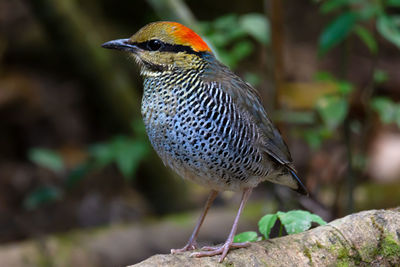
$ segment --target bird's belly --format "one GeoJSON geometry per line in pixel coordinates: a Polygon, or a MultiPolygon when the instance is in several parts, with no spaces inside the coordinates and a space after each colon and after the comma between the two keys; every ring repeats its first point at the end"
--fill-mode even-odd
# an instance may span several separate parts
{"type": "Polygon", "coordinates": [[[254,169],[255,153],[253,155],[245,154],[243,150],[237,150],[231,145],[232,139],[226,138],[217,127],[212,127],[212,124],[206,121],[202,121],[201,116],[196,116],[196,112],[188,112],[184,115],[179,113],[172,114],[171,112],[161,109],[153,110],[145,109],[143,113],[147,133],[152,145],[165,164],[169,166],[182,177],[193,181],[204,186],[221,191],[226,190],[239,191],[246,187],[253,187],[263,180],[266,165],[261,167],[257,170],[254,169]]]}

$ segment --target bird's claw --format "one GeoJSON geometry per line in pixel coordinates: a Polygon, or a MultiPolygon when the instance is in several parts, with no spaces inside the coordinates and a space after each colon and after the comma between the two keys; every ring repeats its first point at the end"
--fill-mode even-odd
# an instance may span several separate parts
{"type": "Polygon", "coordinates": [[[202,247],[200,252],[195,252],[190,255],[192,257],[200,257],[213,256],[221,254],[219,261],[220,264],[223,261],[227,254],[230,248],[242,248],[250,246],[250,242],[245,242],[243,243],[225,243],[224,245],[215,247],[209,246],[202,247]]]}
{"type": "Polygon", "coordinates": [[[171,249],[171,254],[175,254],[179,253],[193,250],[197,249],[197,244],[195,243],[190,243],[186,244],[183,248],[177,249],[171,249]]]}

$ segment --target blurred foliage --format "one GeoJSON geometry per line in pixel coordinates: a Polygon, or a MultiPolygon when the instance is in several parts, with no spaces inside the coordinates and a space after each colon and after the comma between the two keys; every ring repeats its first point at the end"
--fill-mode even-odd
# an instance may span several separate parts
{"type": "Polygon", "coordinates": [[[356,34],[360,39],[368,48],[371,53],[376,54],[378,50],[376,38],[367,26],[370,22],[375,21],[377,31],[387,40],[391,42],[395,45],[400,48],[400,15],[389,15],[386,8],[393,7],[399,7],[400,1],[398,0],[385,1],[365,0],[326,0],[321,3],[320,12],[323,14],[338,12],[337,17],[333,20],[324,28],[319,40],[319,55],[322,56],[336,46],[341,43],[352,33],[356,34]]]}
{"type": "Polygon", "coordinates": [[[212,47],[216,52],[218,58],[233,69],[237,67],[239,62],[252,53],[254,49],[252,42],[247,38],[250,36],[263,45],[268,45],[270,41],[269,22],[265,15],[254,13],[239,16],[235,14],[230,14],[222,16],[211,22],[204,22],[200,23],[200,27],[201,31],[209,42],[210,42],[212,47]]]}
{"type": "Polygon", "coordinates": [[[374,83],[378,85],[383,83],[387,81],[388,79],[388,74],[384,71],[379,69],[375,69],[373,75],[373,79],[374,83]]]}
{"type": "Polygon", "coordinates": [[[341,43],[348,35],[353,29],[356,23],[356,19],[357,19],[356,15],[352,12],[347,12],[340,15],[325,28],[321,35],[319,42],[319,55],[323,55],[325,54],[334,47],[341,43]]]}
{"type": "MultiPolygon", "coordinates": [[[[150,153],[150,145],[146,138],[144,125],[141,120],[135,120],[132,125],[133,136],[126,136],[118,135],[113,137],[106,142],[92,145],[88,149],[90,157],[88,161],[83,164],[83,169],[87,171],[101,169],[111,164],[115,164],[123,176],[128,180],[134,179],[138,166],[150,153]]],[[[75,171],[73,179],[75,182],[79,176],[75,171]]],[[[78,169],[82,169],[82,165],[78,169]]]]}
{"type": "Polygon", "coordinates": [[[284,212],[279,211],[274,214],[268,214],[264,216],[258,221],[259,231],[263,236],[259,237],[256,232],[252,231],[244,232],[239,234],[235,236],[234,242],[250,242],[268,239],[270,238],[271,230],[279,221],[280,225],[279,236],[282,236],[282,227],[286,228],[285,229],[286,233],[291,234],[295,234],[303,232],[311,228],[313,222],[317,223],[320,225],[325,225],[326,223],[320,216],[311,213],[307,211],[301,210],[290,210],[292,211],[284,212]]]}
{"type": "Polygon", "coordinates": [[[150,146],[148,142],[145,138],[145,132],[143,123],[139,121],[132,122],[133,136],[116,135],[106,142],[90,145],[87,151],[89,155],[86,161],[68,170],[63,162],[62,155],[54,150],[39,148],[34,148],[29,151],[29,159],[34,163],[59,175],[62,173],[66,175],[65,183],[59,187],[53,186],[42,186],[29,193],[24,202],[24,206],[29,209],[34,209],[41,205],[58,200],[62,197],[63,190],[68,189],[74,186],[81,180],[93,171],[98,171],[110,165],[114,164],[127,181],[134,179],[138,166],[150,153],[150,146]]]}
{"type": "Polygon", "coordinates": [[[324,96],[317,101],[316,105],[316,109],[321,117],[323,122],[326,127],[332,130],[337,128],[344,120],[348,112],[348,99],[350,94],[354,89],[353,85],[348,81],[340,80],[335,79],[330,73],[324,72],[320,72],[315,75],[315,79],[318,81],[325,81],[330,82],[336,85],[337,91],[333,94],[324,96]]]}
{"type": "Polygon", "coordinates": [[[354,86],[348,81],[336,79],[330,72],[316,72],[314,79],[318,82],[326,82],[334,85],[335,92],[325,95],[318,99],[314,106],[314,110],[318,118],[320,118],[320,123],[314,121],[314,125],[313,127],[302,130],[301,133],[304,138],[310,146],[310,147],[315,149],[320,147],[320,146],[324,140],[334,137],[337,130],[343,123],[347,116],[349,109],[349,99],[351,94],[354,90],[354,86]]]}
{"type": "Polygon", "coordinates": [[[386,97],[375,97],[371,102],[371,107],[378,113],[380,118],[383,123],[390,124],[392,123],[398,125],[396,126],[400,128],[400,103],[396,103],[392,100],[386,97]]]}
{"type": "MultiPolygon", "coordinates": [[[[313,122],[314,126],[301,131],[302,135],[312,149],[316,149],[320,147],[324,140],[337,136],[334,134],[337,132],[338,128],[342,126],[344,121],[348,115],[351,95],[355,90],[355,86],[348,81],[336,79],[330,72],[317,72],[315,75],[315,80],[327,82],[335,84],[336,92],[332,94],[328,94],[318,99],[314,108],[315,112],[321,120],[319,124],[308,115],[309,120],[304,120],[301,116],[295,120],[298,123],[308,123],[313,122]]],[[[400,127],[400,104],[395,103],[394,101],[386,97],[371,97],[369,106],[377,112],[382,122],[388,124],[393,123],[400,127]]],[[[383,83],[388,79],[386,72],[379,70],[375,70],[372,78],[375,85],[383,83]]],[[[359,132],[359,126],[357,127],[352,127],[353,132],[359,132]]],[[[352,121],[351,125],[358,125],[357,121],[352,121]]]]}
{"type": "Polygon", "coordinates": [[[149,152],[149,145],[141,140],[136,140],[126,136],[116,136],[112,138],[112,139],[105,143],[92,145],[89,149],[90,155],[92,156],[94,163],[92,164],[98,168],[102,168],[110,164],[115,163],[118,168],[126,179],[130,179],[134,178],[134,175],[140,162],[149,152]]]}
{"type": "MultiPolygon", "coordinates": [[[[372,55],[376,56],[379,48],[375,34],[371,30],[368,26],[374,21],[376,29],[384,38],[400,48],[399,42],[400,34],[399,16],[395,15],[390,15],[386,12],[388,7],[399,7],[400,0],[386,1],[362,0],[327,0],[325,1],[314,1],[320,4],[320,13],[324,15],[332,12],[338,15],[327,25],[323,29],[320,35],[318,46],[318,56],[324,56],[335,47],[349,39],[351,34],[355,34],[369,50],[372,55]]],[[[335,93],[322,96],[316,103],[314,109],[316,113],[321,120],[321,123],[314,123],[313,127],[302,131],[303,136],[310,146],[315,149],[320,147],[324,140],[334,137],[337,130],[341,127],[348,116],[351,95],[356,91],[354,86],[351,82],[344,79],[338,79],[328,72],[317,72],[315,75],[315,81],[334,83],[336,89],[335,93]]],[[[370,106],[380,115],[383,122],[394,123],[397,119],[396,115],[397,110],[396,105],[389,100],[377,99],[372,98],[370,106]]],[[[372,80],[374,86],[385,82],[388,78],[386,73],[381,70],[374,70],[372,80]]]]}
{"type": "Polygon", "coordinates": [[[44,185],[38,187],[28,194],[24,200],[23,205],[25,209],[29,210],[33,210],[44,205],[54,202],[61,199],[63,195],[63,194],[60,188],[53,186],[48,186],[44,185]]]}
{"type": "Polygon", "coordinates": [[[40,166],[46,168],[55,172],[60,172],[64,169],[64,165],[63,160],[60,154],[52,150],[40,148],[33,148],[28,152],[28,157],[31,161],[40,166]]]}

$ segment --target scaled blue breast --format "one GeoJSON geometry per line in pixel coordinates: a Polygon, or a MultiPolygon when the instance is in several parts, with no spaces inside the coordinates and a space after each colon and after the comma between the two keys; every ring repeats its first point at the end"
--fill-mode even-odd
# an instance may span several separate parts
{"type": "Polygon", "coordinates": [[[251,113],[238,107],[233,97],[216,81],[206,81],[204,77],[211,63],[207,62],[197,70],[185,70],[177,69],[160,75],[146,76],[144,84],[144,93],[142,103],[142,113],[149,138],[154,148],[165,163],[183,177],[208,186],[216,190],[232,190],[237,191],[246,187],[253,187],[260,182],[267,179],[274,180],[287,173],[281,168],[276,168],[270,157],[262,149],[265,137],[257,125],[251,113]]]}

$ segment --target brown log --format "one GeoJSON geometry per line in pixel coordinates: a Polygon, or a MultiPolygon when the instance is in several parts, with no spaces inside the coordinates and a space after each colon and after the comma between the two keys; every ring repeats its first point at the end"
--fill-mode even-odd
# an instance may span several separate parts
{"type": "Polygon", "coordinates": [[[252,243],[250,247],[231,251],[223,263],[218,265],[219,256],[200,258],[190,257],[191,252],[174,255],[155,255],[146,260],[130,267],[165,266],[243,266],[400,266],[400,208],[390,210],[373,210],[360,212],[335,220],[328,224],[299,234],[252,243]]]}

